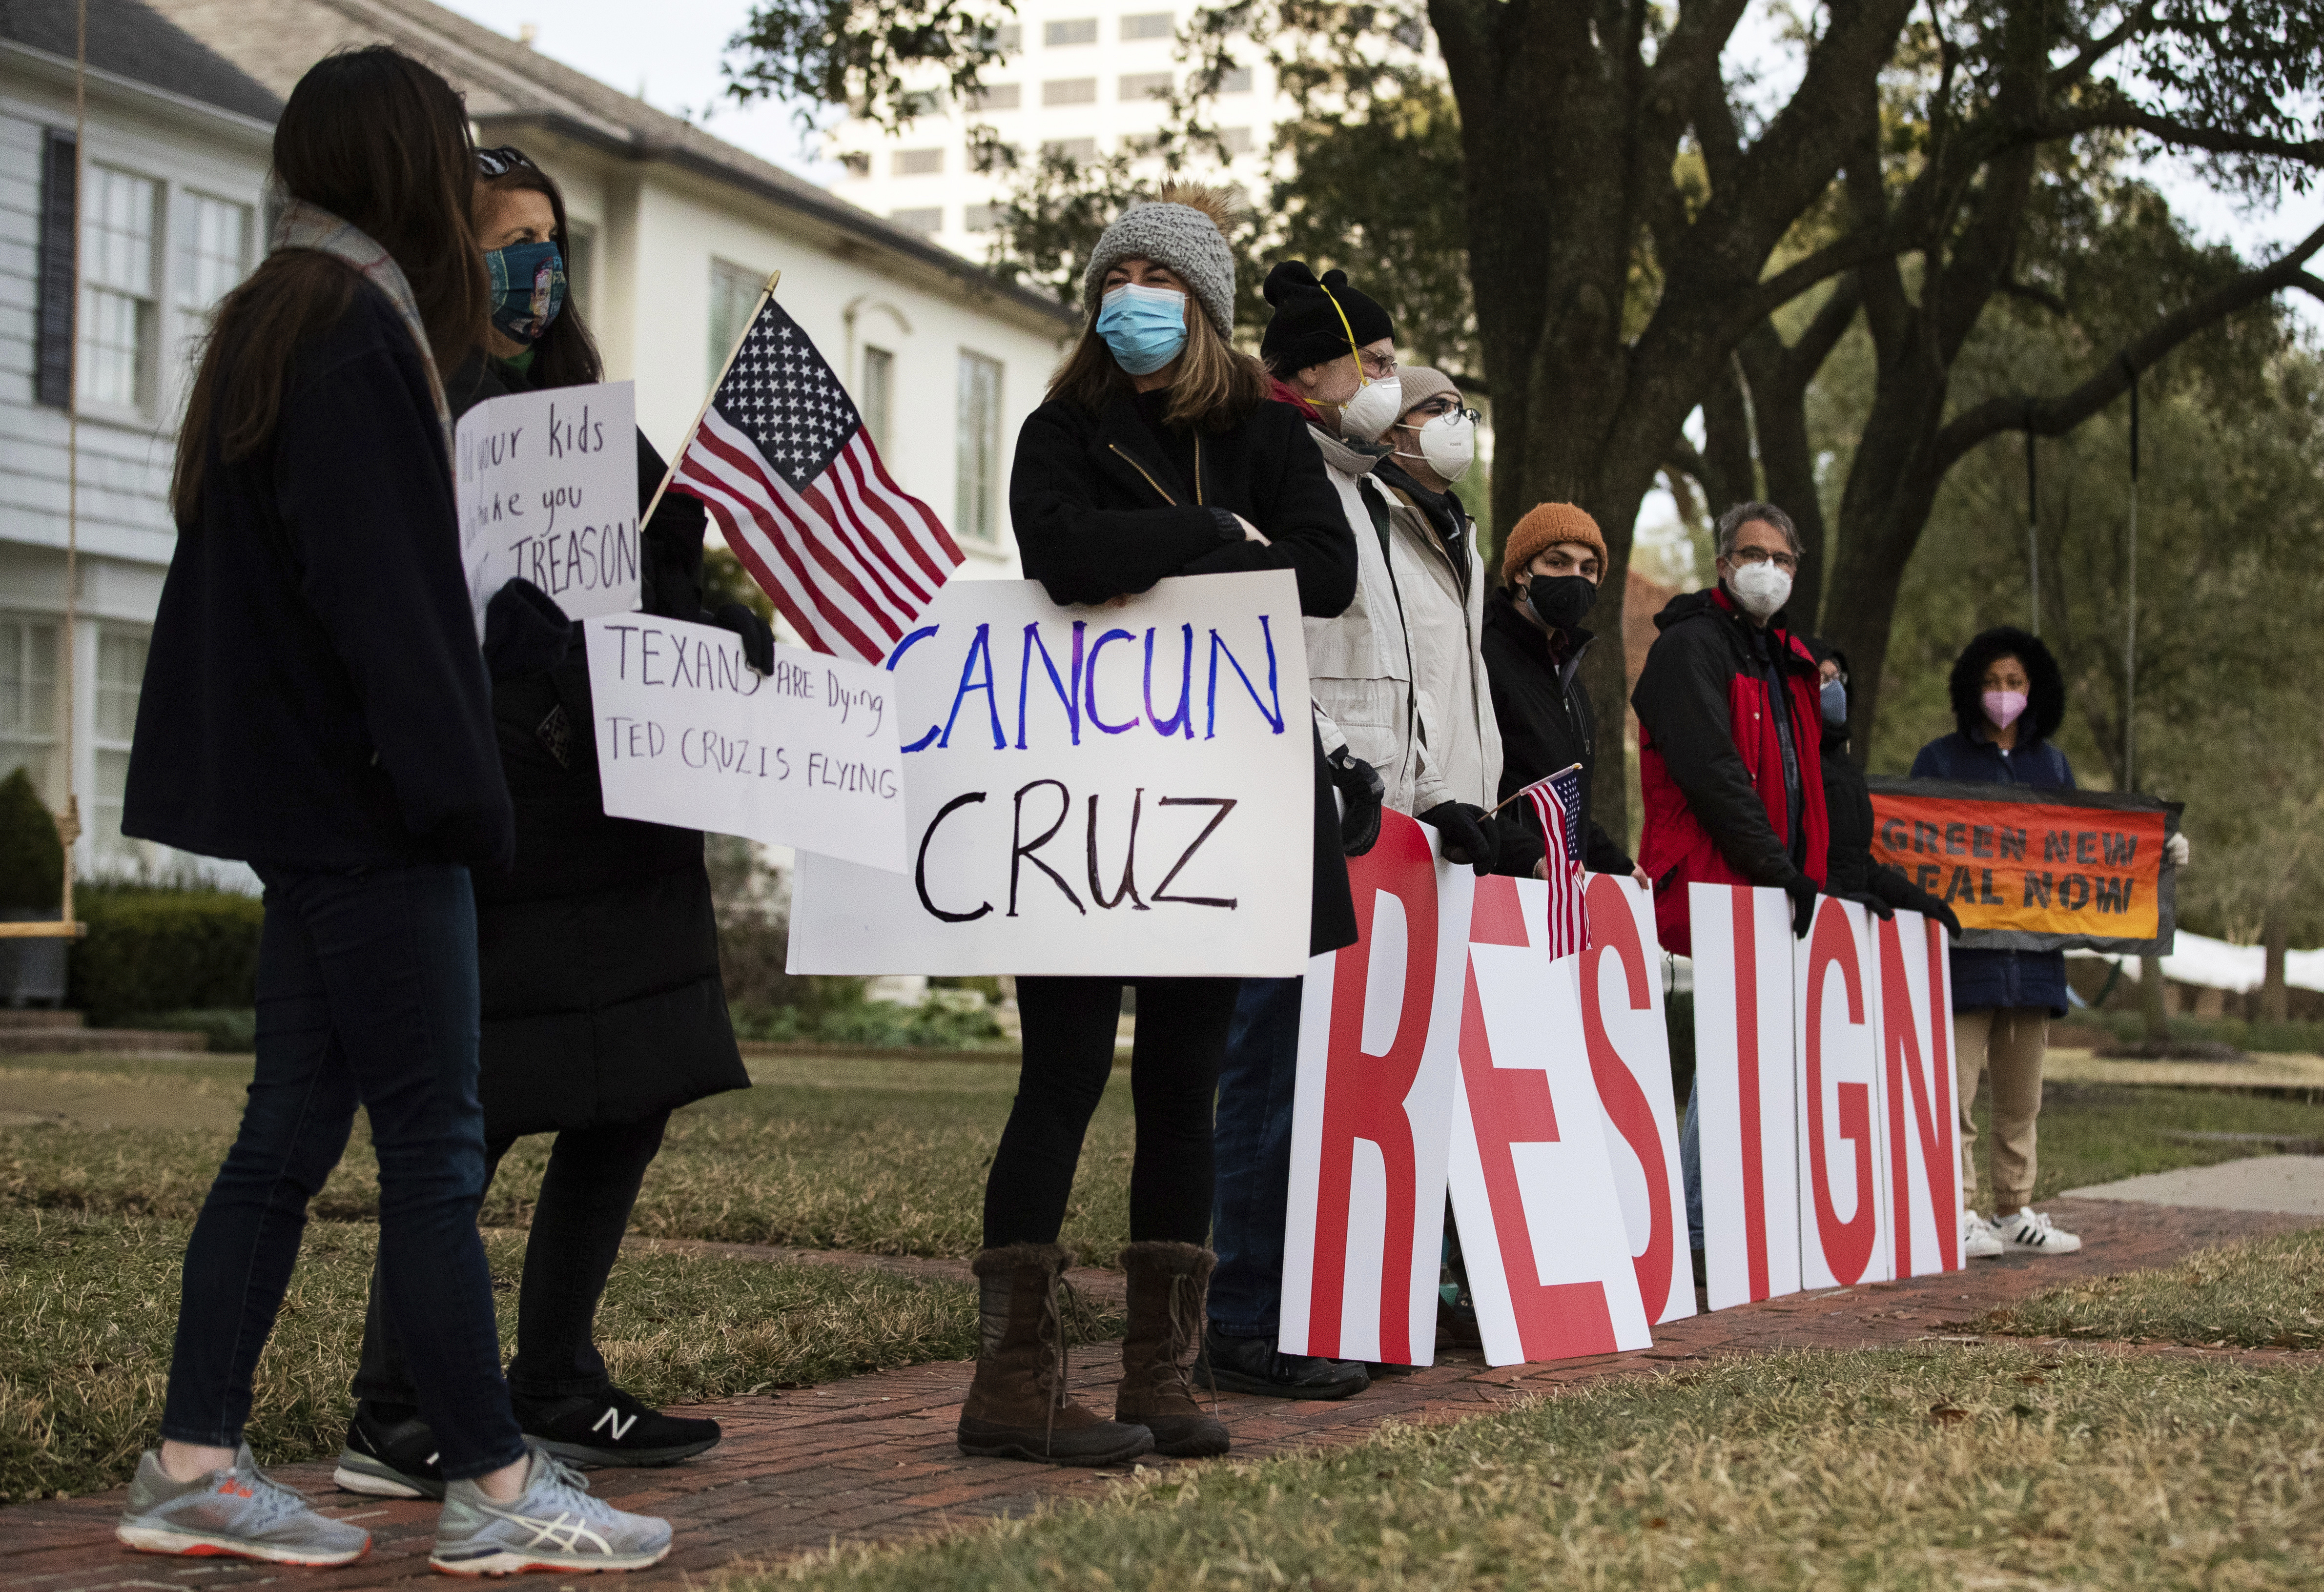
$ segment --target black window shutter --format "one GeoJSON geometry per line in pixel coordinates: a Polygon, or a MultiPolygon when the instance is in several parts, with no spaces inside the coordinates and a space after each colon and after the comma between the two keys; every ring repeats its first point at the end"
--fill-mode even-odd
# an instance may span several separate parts
{"type": "Polygon", "coordinates": [[[77,201],[77,168],[75,136],[66,129],[44,128],[38,253],[37,347],[35,363],[36,400],[42,404],[66,408],[71,401],[76,313],[73,276],[77,201]]]}

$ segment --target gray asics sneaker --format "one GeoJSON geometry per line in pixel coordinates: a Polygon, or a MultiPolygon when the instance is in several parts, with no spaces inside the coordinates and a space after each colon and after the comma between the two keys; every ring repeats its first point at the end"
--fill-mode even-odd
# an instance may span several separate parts
{"type": "Polygon", "coordinates": [[[665,1520],[621,1512],[590,1495],[581,1475],[540,1448],[532,1447],[523,1494],[513,1505],[494,1504],[475,1480],[449,1480],[429,1567],[443,1573],[474,1576],[512,1574],[532,1570],[582,1572],[637,1569],[658,1563],[669,1551],[672,1529],[665,1520]]]}
{"type": "Polygon", "coordinates": [[[235,1465],[191,1482],[176,1482],[162,1469],[156,1450],[144,1452],[129,1491],[128,1507],[115,1528],[119,1541],[140,1551],[193,1556],[231,1556],[307,1567],[343,1566],[363,1557],[372,1542],[367,1530],[317,1514],[304,1495],[263,1476],[245,1443],[238,1449],[235,1465]]]}

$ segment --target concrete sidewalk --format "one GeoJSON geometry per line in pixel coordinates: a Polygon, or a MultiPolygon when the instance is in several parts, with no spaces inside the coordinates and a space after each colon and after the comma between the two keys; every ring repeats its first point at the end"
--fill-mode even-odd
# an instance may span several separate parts
{"type": "Polygon", "coordinates": [[[2271,1155],[2143,1175],[2070,1191],[2061,1198],[2131,1201],[2162,1205],[2254,1212],[2269,1212],[2324,1219],[2324,1155],[2271,1155]]]}
{"type": "MultiPolygon", "coordinates": [[[[951,1362],[862,1376],[811,1389],[721,1401],[694,1410],[724,1422],[728,1439],[703,1460],[659,1471],[595,1471],[595,1489],[622,1507],[667,1514],[677,1527],[677,1549],[662,1568],[629,1579],[659,1584],[844,1541],[897,1540],[993,1516],[1025,1513],[1042,1501],[1103,1496],[1118,1475],[963,1459],[951,1440],[970,1367],[951,1362]]],[[[1781,1298],[1671,1324],[1641,1353],[1492,1369],[1474,1355],[1441,1355],[1436,1366],[1382,1381],[1360,1398],[1320,1405],[1223,1395],[1219,1403],[1241,1459],[1359,1440],[1386,1422],[1453,1420],[1499,1410],[1523,1397],[1614,1378],[1642,1376],[1715,1354],[1977,1341],[1970,1325],[1989,1311],[2063,1283],[2170,1264],[2204,1246],[2317,1225],[2298,1216],[2061,1198],[2046,1208],[2087,1241],[2080,1254],[2041,1260],[2023,1254],[1975,1263],[1964,1273],[1781,1298]]],[[[303,1464],[273,1471],[339,1517],[362,1520],[375,1535],[372,1556],[348,1569],[307,1572],[234,1561],[142,1556],[120,1548],[111,1535],[122,1492],[0,1509],[0,1592],[179,1592],[285,1581],[330,1591],[438,1583],[425,1569],[437,1505],[356,1498],[331,1488],[329,1464],[303,1464]]],[[[1119,1347],[1102,1344],[1073,1354],[1074,1385],[1100,1408],[1109,1408],[1119,1347]]],[[[2324,1355],[2261,1349],[2241,1357],[2324,1366],[2324,1355]]],[[[571,1582],[541,1576],[528,1584],[569,1592],[571,1582]]]]}

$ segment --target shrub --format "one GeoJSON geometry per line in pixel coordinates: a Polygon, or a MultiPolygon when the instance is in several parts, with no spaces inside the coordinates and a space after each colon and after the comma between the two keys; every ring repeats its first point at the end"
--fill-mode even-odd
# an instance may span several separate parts
{"type": "Polygon", "coordinates": [[[72,951],[69,1000],[102,1025],[137,1012],[252,1008],[255,1000],[255,973],[263,907],[257,897],[217,889],[98,886],[88,888],[77,901],[78,913],[90,925],[88,936],[72,951]]]}
{"type": "Polygon", "coordinates": [[[131,1029],[198,1033],[207,1037],[208,1052],[219,1054],[246,1054],[254,1051],[256,1013],[254,1008],[231,1008],[125,1014],[116,1018],[118,1026],[131,1029]]]}
{"type": "Polygon", "coordinates": [[[41,800],[27,772],[20,768],[0,781],[0,907],[54,911],[60,907],[62,884],[63,851],[53,817],[41,800]]]}

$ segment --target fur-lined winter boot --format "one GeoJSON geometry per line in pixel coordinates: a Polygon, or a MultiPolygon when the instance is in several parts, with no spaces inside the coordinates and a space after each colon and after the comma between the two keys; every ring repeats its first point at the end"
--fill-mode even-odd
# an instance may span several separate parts
{"type": "Polygon", "coordinates": [[[1201,1408],[1187,1370],[1199,1347],[1205,1320],[1207,1284],[1217,1260],[1213,1252],[1184,1242],[1149,1241],[1130,1245],[1120,1255],[1128,1278],[1129,1326],[1123,1347],[1123,1377],[1117,1398],[1116,1421],[1141,1424],[1153,1433],[1157,1450],[1167,1456],[1187,1458],[1223,1455],[1231,1444],[1226,1428],[1201,1408]]]}
{"type": "Polygon", "coordinates": [[[1152,1450],[1156,1440],[1144,1426],[1106,1420],[1074,1401],[1066,1391],[1066,1356],[1057,1290],[1073,1256],[1057,1245],[1022,1244],[981,1251],[973,1263],[980,1291],[980,1350],[973,1380],[957,1427],[957,1443],[964,1454],[1093,1467],[1120,1463],[1152,1450]]]}

